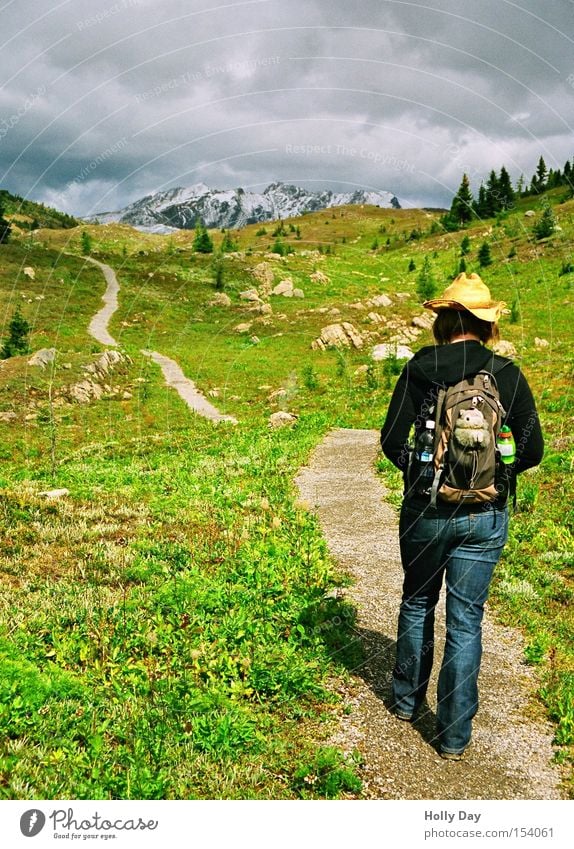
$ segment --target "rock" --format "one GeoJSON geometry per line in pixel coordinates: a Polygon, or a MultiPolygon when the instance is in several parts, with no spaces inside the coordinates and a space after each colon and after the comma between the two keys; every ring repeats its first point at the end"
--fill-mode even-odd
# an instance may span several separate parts
{"type": "Polygon", "coordinates": [[[220,397],[220,389],[217,387],[215,387],[211,389],[207,393],[209,397],[217,398],[220,397]]]}
{"type": "Polygon", "coordinates": [[[362,310],[366,309],[366,307],[363,303],[359,302],[354,302],[356,303],[350,304],[348,305],[350,309],[357,310],[362,310]]]}
{"type": "Polygon", "coordinates": [[[260,338],[255,335],[254,335],[250,337],[250,342],[255,345],[260,343],[260,338]]]}
{"type": "Polygon", "coordinates": [[[332,324],[322,328],[321,334],[312,344],[313,349],[325,350],[332,347],[354,347],[360,349],[363,345],[363,340],[360,334],[354,326],[348,322],[343,322],[339,324],[332,324]]]}
{"type": "Polygon", "coordinates": [[[122,394],[122,400],[131,400],[133,397],[132,393],[126,390],[122,394]]]}
{"type": "Polygon", "coordinates": [[[102,397],[104,390],[99,384],[87,379],[71,386],[67,389],[67,394],[70,399],[79,403],[88,403],[93,399],[97,400],[102,397]]]}
{"type": "Polygon", "coordinates": [[[59,488],[61,489],[56,489],[44,491],[39,492],[38,495],[49,499],[56,499],[64,497],[70,494],[68,488],[59,488]]]}
{"type": "Polygon", "coordinates": [[[217,292],[213,297],[209,303],[209,306],[216,306],[227,307],[231,306],[231,301],[230,296],[223,292],[217,292]]]}
{"type": "Polygon", "coordinates": [[[353,376],[358,377],[365,375],[369,368],[369,366],[365,364],[360,366],[353,372],[353,376]]]}
{"type": "Polygon", "coordinates": [[[549,347],[550,345],[549,341],[545,339],[537,337],[535,337],[535,347],[539,350],[549,347]]]}
{"type": "Polygon", "coordinates": [[[414,354],[409,347],[404,345],[384,343],[373,347],[371,354],[373,360],[378,361],[386,359],[393,356],[400,360],[405,359],[407,360],[412,358],[414,354]]]}
{"type": "Polygon", "coordinates": [[[527,210],[526,212],[525,210],[524,216],[527,217],[532,218],[530,217],[535,217],[536,214],[534,210],[527,210]]]}
{"type": "Polygon", "coordinates": [[[61,367],[64,369],[69,370],[73,369],[72,368],[72,363],[70,362],[65,362],[67,363],[63,363],[61,367]]]}
{"type": "Polygon", "coordinates": [[[434,316],[430,312],[415,316],[412,320],[412,326],[420,328],[423,330],[431,330],[434,323],[434,316]]]}
{"type": "Polygon", "coordinates": [[[410,294],[407,292],[395,292],[395,297],[400,300],[405,300],[410,298],[410,294]]]}
{"type": "Polygon", "coordinates": [[[315,283],[319,283],[325,285],[329,284],[331,281],[329,277],[325,273],[321,271],[314,271],[310,276],[310,280],[315,283]]]}
{"type": "Polygon", "coordinates": [[[252,273],[260,285],[261,295],[264,297],[268,297],[274,282],[274,273],[272,268],[268,262],[261,262],[252,269],[252,273]]]}
{"type": "Polygon", "coordinates": [[[45,368],[50,363],[54,362],[56,354],[56,348],[44,348],[46,349],[41,349],[34,353],[27,363],[28,366],[38,366],[45,368]]]}
{"type": "Polygon", "coordinates": [[[378,324],[384,322],[385,320],[381,315],[375,312],[371,312],[367,314],[367,319],[376,324],[378,324]]]}
{"type": "Polygon", "coordinates": [[[252,322],[245,322],[239,324],[235,326],[234,330],[238,333],[245,333],[249,332],[251,328],[252,322]]]}
{"type": "Polygon", "coordinates": [[[259,294],[256,289],[250,289],[239,293],[240,299],[253,302],[258,302],[261,300],[259,294]]]}
{"type": "Polygon", "coordinates": [[[271,414],[268,420],[268,425],[272,428],[277,428],[291,425],[296,422],[298,417],[295,415],[285,411],[278,411],[271,414]]]}
{"type": "Polygon", "coordinates": [[[281,295],[289,297],[292,297],[293,293],[293,282],[291,278],[286,278],[274,287],[271,293],[273,295],[281,295]]]}
{"type": "Polygon", "coordinates": [[[294,288],[292,292],[292,296],[298,298],[304,298],[305,296],[303,290],[299,288],[294,288]]]}
{"type": "Polygon", "coordinates": [[[385,294],[381,294],[376,296],[368,301],[368,305],[375,307],[387,307],[392,305],[392,300],[385,294]]]}
{"type": "Polygon", "coordinates": [[[9,422],[13,421],[17,419],[17,413],[13,411],[4,411],[0,413],[0,422],[9,422]]]}
{"type": "Polygon", "coordinates": [[[35,278],[35,269],[32,267],[24,267],[23,272],[23,274],[29,278],[30,280],[34,280],[35,278]]]}
{"type": "Polygon", "coordinates": [[[126,362],[131,362],[131,358],[127,355],[113,349],[111,349],[104,352],[96,361],[96,362],[86,366],[85,370],[88,374],[92,374],[100,377],[104,377],[118,364],[126,362]]]}
{"type": "Polygon", "coordinates": [[[273,402],[278,399],[286,397],[288,393],[285,388],[281,388],[272,392],[268,397],[267,401],[273,402]]]}
{"type": "Polygon", "coordinates": [[[495,353],[505,357],[512,358],[510,359],[517,357],[517,352],[515,346],[510,342],[506,340],[501,340],[494,344],[493,349],[495,353]]]}
{"type": "Polygon", "coordinates": [[[338,308],[334,307],[327,311],[329,315],[334,317],[338,316],[342,313],[341,312],[338,308]]]}
{"type": "Polygon", "coordinates": [[[271,315],[273,312],[272,306],[268,303],[259,302],[259,304],[255,304],[249,308],[249,312],[258,314],[259,315],[271,315]]]}

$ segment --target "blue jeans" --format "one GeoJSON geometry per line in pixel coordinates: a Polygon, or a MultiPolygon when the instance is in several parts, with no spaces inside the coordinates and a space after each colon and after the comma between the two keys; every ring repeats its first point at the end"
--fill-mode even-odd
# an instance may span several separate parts
{"type": "Polygon", "coordinates": [[[433,661],[435,608],[438,601],[444,574],[446,574],[446,643],[438,681],[437,702],[437,736],[441,751],[457,753],[463,751],[470,741],[472,720],[478,709],[478,677],[482,653],[481,624],[492,574],[508,536],[508,508],[490,504],[456,509],[443,505],[421,509],[404,499],[399,524],[401,556],[404,572],[403,595],[399,614],[396,663],[393,673],[394,709],[405,715],[414,715],[425,697],[433,661]]]}

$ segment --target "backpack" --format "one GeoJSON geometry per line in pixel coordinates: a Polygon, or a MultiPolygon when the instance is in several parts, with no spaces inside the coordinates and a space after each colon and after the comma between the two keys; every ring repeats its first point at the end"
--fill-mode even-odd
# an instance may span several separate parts
{"type": "Polygon", "coordinates": [[[500,400],[497,384],[493,374],[482,369],[476,375],[465,378],[453,385],[440,388],[436,404],[434,454],[435,475],[431,489],[431,504],[436,505],[437,498],[441,501],[451,503],[478,503],[498,500],[505,501],[508,495],[510,482],[508,469],[502,462],[496,446],[496,440],[506,414],[500,400]]]}

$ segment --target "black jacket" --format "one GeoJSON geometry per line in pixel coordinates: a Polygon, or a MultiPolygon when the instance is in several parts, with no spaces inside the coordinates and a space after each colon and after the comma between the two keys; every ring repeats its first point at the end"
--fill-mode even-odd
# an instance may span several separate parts
{"type": "Polygon", "coordinates": [[[516,443],[516,459],[513,470],[517,474],[539,464],[543,455],[543,439],[539,419],[531,390],[522,372],[511,360],[495,354],[477,341],[461,341],[448,344],[422,347],[405,366],[396,384],[381,433],[381,446],[386,457],[404,473],[408,464],[409,452],[408,444],[411,427],[415,422],[420,423],[420,429],[424,429],[425,412],[436,400],[437,391],[439,387],[455,383],[483,369],[487,370],[495,375],[501,402],[507,414],[503,423],[510,426],[516,443]]]}

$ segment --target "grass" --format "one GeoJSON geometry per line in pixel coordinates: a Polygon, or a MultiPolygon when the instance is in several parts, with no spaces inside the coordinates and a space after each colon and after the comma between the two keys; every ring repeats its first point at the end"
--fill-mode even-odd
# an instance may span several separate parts
{"type": "MultiPolygon", "coordinates": [[[[409,321],[421,308],[414,293],[417,271],[407,272],[411,257],[419,268],[428,253],[439,285],[448,283],[463,234],[430,234],[438,213],[351,207],[300,217],[301,240],[288,230],[281,239],[295,250],[283,259],[267,255],[276,237],[254,225],[234,234],[239,251],[223,258],[230,307],[213,307],[213,257],[192,254],[193,232],[158,238],[121,225],[86,225],[70,230],[39,230],[2,248],[0,295],[5,328],[17,302],[32,325],[31,348],[57,347],[56,363],[42,371],[19,356],[0,365],[0,412],[15,414],[0,422],[2,549],[0,560],[0,794],[5,798],[325,798],[360,795],[356,756],[347,757],[328,746],[329,729],[341,709],[330,682],[348,669],[354,611],[327,593],[347,580],[330,561],[318,524],[297,498],[293,475],[331,426],[380,428],[400,363],[372,363],[368,349],[319,352],[309,346],[325,324],[343,320],[373,333],[372,342],[388,340],[397,328],[376,326],[350,305],[386,291],[394,307],[380,310],[388,319],[409,321]],[[102,400],[84,405],[68,403],[66,392],[101,349],[86,333],[105,286],[101,271],[68,254],[80,252],[82,230],[90,232],[93,256],[113,266],[120,281],[120,307],[109,328],[131,360],[115,371],[102,400]],[[162,381],[159,369],[140,352],[149,347],[175,358],[219,408],[238,417],[239,426],[214,425],[194,415],[162,381]],[[254,314],[239,293],[258,284],[252,269],[266,261],[276,283],[290,275],[306,298],[271,297],[272,316],[254,314]],[[268,414],[280,408],[298,414],[296,426],[278,431],[267,428],[268,414]],[[49,487],[68,487],[70,497],[53,503],[38,494],[49,487]],[[253,321],[249,334],[237,334],[236,324],[253,321]],[[424,232],[421,239],[405,241],[414,228],[424,232]],[[28,266],[35,268],[34,281],[23,275],[28,266]],[[328,279],[311,278],[319,269],[328,279]]],[[[571,259],[573,201],[555,205],[561,232],[538,244],[523,212],[541,199],[526,199],[506,217],[469,226],[468,271],[478,270],[477,249],[488,238],[495,262],[484,275],[495,297],[520,303],[519,314],[501,326],[534,390],[548,446],[542,467],[522,478],[509,542],[494,582],[492,600],[501,619],[521,628],[526,638],[525,660],[539,668],[540,702],[555,725],[557,757],[567,761],[573,754],[574,680],[572,657],[572,434],[571,275],[563,271],[571,259]],[[534,336],[547,338],[551,346],[536,351],[534,336]]],[[[393,503],[400,503],[400,476],[381,461],[393,503]]],[[[415,344],[431,342],[426,331],[415,344]]]]}

